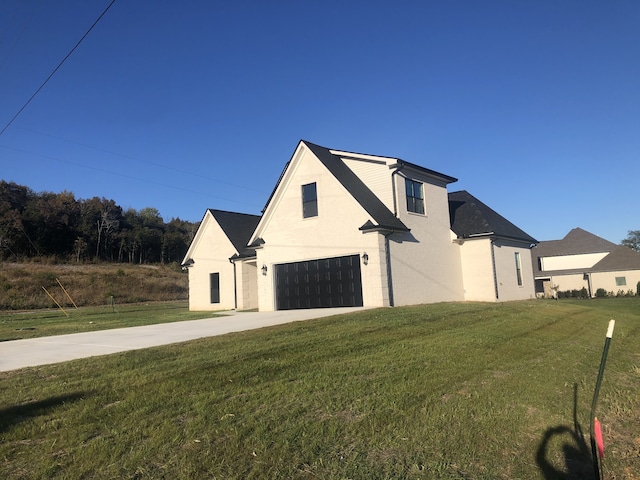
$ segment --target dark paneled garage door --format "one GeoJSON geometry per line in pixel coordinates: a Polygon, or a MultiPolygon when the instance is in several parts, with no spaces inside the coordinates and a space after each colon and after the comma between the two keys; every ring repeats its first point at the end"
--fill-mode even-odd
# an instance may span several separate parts
{"type": "Polygon", "coordinates": [[[359,254],[351,256],[339,257],[275,265],[276,283],[276,306],[278,310],[359,306],[363,306],[360,260],[359,254]]]}

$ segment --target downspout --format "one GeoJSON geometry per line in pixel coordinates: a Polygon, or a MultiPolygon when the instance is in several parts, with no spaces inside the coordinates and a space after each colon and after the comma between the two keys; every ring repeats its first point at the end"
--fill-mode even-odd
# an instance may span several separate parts
{"type": "Polygon", "coordinates": [[[234,308],[236,311],[238,306],[237,295],[237,286],[236,269],[236,265],[235,261],[231,258],[229,260],[233,265],[233,273],[234,293],[234,308]]]}
{"type": "MultiPolygon", "coordinates": [[[[384,235],[385,239],[385,253],[387,276],[388,289],[389,303],[390,307],[395,307],[392,276],[389,236],[396,232],[392,231],[384,235]]],[[[398,217],[398,211],[396,189],[394,176],[399,173],[405,167],[405,163],[400,163],[400,166],[393,171],[391,175],[393,206],[393,213],[396,218],[398,217]]]]}
{"type": "Polygon", "coordinates": [[[390,308],[395,306],[394,301],[393,286],[391,264],[391,258],[390,249],[389,236],[394,233],[393,231],[384,235],[385,241],[385,253],[387,276],[388,289],[389,303],[390,308]]]}
{"type": "Polygon", "coordinates": [[[491,256],[493,275],[495,293],[495,297],[497,301],[499,299],[499,295],[498,282],[496,265],[494,247],[494,240],[490,239],[491,252],[491,256]]]}
{"type": "Polygon", "coordinates": [[[397,208],[396,186],[395,184],[394,175],[398,174],[405,166],[405,164],[401,163],[399,168],[395,169],[392,173],[391,178],[392,182],[393,204],[394,209],[393,212],[394,216],[398,217],[397,208]]]}

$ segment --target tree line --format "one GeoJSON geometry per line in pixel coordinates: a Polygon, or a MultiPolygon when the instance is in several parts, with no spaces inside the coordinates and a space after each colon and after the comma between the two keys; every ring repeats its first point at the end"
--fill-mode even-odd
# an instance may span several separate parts
{"type": "Polygon", "coordinates": [[[72,192],[64,191],[60,193],[45,192],[37,193],[25,186],[2,180],[0,184],[0,260],[22,260],[37,257],[54,257],[61,260],[78,262],[94,260],[125,263],[165,263],[181,261],[199,224],[175,218],[166,223],[155,208],[133,209],[124,210],[112,200],[96,197],[89,199],[76,199],[72,192]]]}

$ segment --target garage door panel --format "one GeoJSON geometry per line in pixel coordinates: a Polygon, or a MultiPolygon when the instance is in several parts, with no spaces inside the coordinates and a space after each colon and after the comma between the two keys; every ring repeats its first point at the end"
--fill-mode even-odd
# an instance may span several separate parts
{"type": "Polygon", "coordinates": [[[336,257],[309,261],[275,265],[276,277],[276,306],[277,310],[308,308],[325,308],[347,306],[363,306],[360,261],[359,255],[336,257]]]}

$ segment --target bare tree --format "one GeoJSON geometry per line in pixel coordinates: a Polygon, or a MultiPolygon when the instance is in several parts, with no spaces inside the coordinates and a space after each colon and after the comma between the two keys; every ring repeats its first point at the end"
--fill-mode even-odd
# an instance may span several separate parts
{"type": "Polygon", "coordinates": [[[99,256],[99,251],[102,237],[104,232],[104,237],[105,251],[109,237],[114,230],[118,228],[119,222],[117,219],[116,220],[108,207],[101,212],[101,216],[97,223],[97,232],[96,257],[97,259],[99,256]]]}

